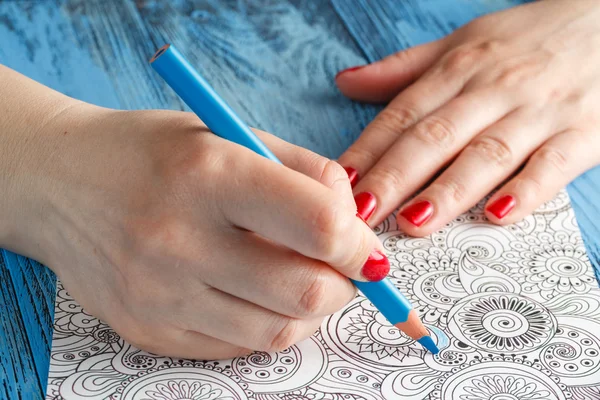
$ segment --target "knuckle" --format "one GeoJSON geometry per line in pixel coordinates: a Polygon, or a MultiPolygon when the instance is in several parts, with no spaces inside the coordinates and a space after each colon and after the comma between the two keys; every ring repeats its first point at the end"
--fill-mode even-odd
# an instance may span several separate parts
{"type": "Polygon", "coordinates": [[[450,147],[454,142],[456,138],[456,129],[453,123],[449,120],[445,118],[437,116],[431,116],[416,125],[413,131],[413,135],[419,140],[425,143],[439,147],[443,149],[450,147]]]}
{"type": "Polygon", "coordinates": [[[502,41],[493,39],[475,43],[470,43],[456,47],[455,49],[449,52],[442,64],[442,69],[446,72],[452,74],[463,74],[467,71],[471,70],[474,66],[478,64],[484,59],[492,56],[497,53],[502,45],[502,41]]]}
{"type": "Polygon", "coordinates": [[[265,351],[272,352],[278,352],[286,349],[290,347],[294,344],[294,340],[295,336],[298,326],[299,321],[295,319],[286,318],[283,322],[278,328],[275,333],[272,337],[265,351]]]}
{"type": "Polygon", "coordinates": [[[467,147],[467,151],[471,151],[485,160],[491,160],[497,164],[504,166],[509,165],[513,157],[513,153],[509,145],[503,140],[499,138],[488,136],[482,136],[477,138],[467,147]]]}
{"type": "Polygon", "coordinates": [[[529,67],[525,65],[521,64],[515,64],[515,65],[504,67],[496,79],[496,85],[503,88],[511,88],[523,82],[528,75],[529,67]]]}
{"type": "Polygon", "coordinates": [[[539,161],[546,165],[550,165],[555,168],[555,170],[564,175],[568,167],[568,160],[564,153],[560,150],[552,147],[543,147],[535,153],[535,158],[539,161]]]}
{"type": "Polygon", "coordinates": [[[375,123],[378,129],[391,133],[399,134],[417,122],[420,114],[416,110],[416,108],[406,104],[398,105],[388,107],[381,112],[378,116],[375,123]]]}
{"type": "Polygon", "coordinates": [[[476,48],[469,46],[459,46],[448,54],[442,64],[442,70],[447,73],[451,74],[460,73],[471,69],[473,64],[476,62],[478,55],[476,48]]]}
{"type": "Polygon", "coordinates": [[[501,66],[496,78],[495,81],[496,86],[500,88],[510,88],[521,87],[521,85],[534,77],[545,65],[536,59],[525,60],[520,60],[517,63],[513,62],[507,65],[501,66]]]}
{"type": "Polygon", "coordinates": [[[303,293],[300,298],[296,312],[298,317],[303,318],[312,317],[320,314],[324,306],[328,290],[328,279],[320,268],[310,273],[310,277],[308,278],[308,282],[304,287],[303,293]]]}
{"type": "Polygon", "coordinates": [[[466,193],[466,188],[464,184],[459,180],[455,178],[448,177],[442,181],[434,183],[431,187],[440,193],[439,198],[443,198],[446,203],[449,199],[450,200],[457,204],[461,204],[465,199],[466,193]]]}
{"type": "Polygon", "coordinates": [[[227,152],[219,151],[215,147],[214,141],[205,134],[201,135],[186,148],[179,152],[173,157],[165,161],[165,166],[163,171],[164,181],[170,186],[178,183],[187,184],[190,179],[196,180],[202,177],[212,176],[227,168],[226,164],[229,160],[226,156],[227,152]]]}
{"type": "Polygon", "coordinates": [[[323,158],[320,176],[318,180],[320,182],[324,185],[331,188],[336,182],[341,181],[348,181],[348,175],[344,169],[336,162],[332,160],[323,158]]]}
{"type": "Polygon", "coordinates": [[[377,182],[377,186],[380,190],[381,193],[396,193],[408,185],[408,178],[405,172],[393,166],[387,166],[384,168],[379,167],[369,172],[373,182],[377,182]]]}
{"type": "Polygon", "coordinates": [[[124,337],[124,339],[135,347],[146,352],[153,354],[165,354],[163,347],[159,344],[154,339],[150,338],[145,339],[141,338],[128,338],[124,337]]]}
{"type": "Polygon", "coordinates": [[[499,50],[503,47],[504,43],[501,39],[489,39],[481,42],[475,47],[484,55],[492,55],[497,54],[499,50]]]}
{"type": "Polygon", "coordinates": [[[111,322],[111,325],[117,334],[126,341],[137,348],[155,354],[160,354],[162,350],[162,346],[151,333],[153,330],[128,315],[118,317],[118,320],[111,322]]]}
{"type": "Polygon", "coordinates": [[[356,160],[357,164],[364,165],[371,165],[375,164],[379,157],[370,150],[370,149],[360,145],[358,141],[353,145],[346,151],[345,156],[348,159],[356,160]]]}
{"type": "Polygon", "coordinates": [[[191,162],[188,168],[182,171],[182,177],[189,177],[196,180],[202,177],[212,176],[216,176],[223,171],[230,171],[235,166],[231,164],[236,160],[226,156],[227,152],[223,151],[209,150],[209,146],[205,146],[203,150],[191,157],[191,162]]]}
{"type": "Polygon", "coordinates": [[[317,252],[320,259],[324,261],[331,260],[338,255],[340,246],[344,233],[347,231],[349,219],[344,217],[345,208],[337,201],[330,201],[323,204],[317,213],[314,221],[315,237],[317,245],[317,252]]]}

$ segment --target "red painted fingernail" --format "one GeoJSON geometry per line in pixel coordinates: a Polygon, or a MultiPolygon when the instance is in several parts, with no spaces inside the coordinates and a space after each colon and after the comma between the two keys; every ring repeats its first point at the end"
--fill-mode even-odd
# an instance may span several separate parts
{"type": "Polygon", "coordinates": [[[388,259],[381,251],[377,250],[373,250],[369,256],[362,269],[362,274],[369,282],[379,281],[385,278],[389,272],[390,268],[390,264],[388,259]]]}
{"type": "Polygon", "coordinates": [[[336,74],[335,79],[336,79],[341,75],[345,73],[355,71],[360,69],[364,67],[362,66],[355,66],[353,67],[352,67],[345,69],[341,71],[336,74]]]}
{"type": "Polygon", "coordinates": [[[357,172],[354,168],[350,167],[344,167],[344,169],[347,173],[351,184],[352,189],[355,186],[358,181],[359,177],[357,172]]]}
{"type": "Polygon", "coordinates": [[[399,214],[407,220],[412,224],[418,227],[422,226],[432,215],[434,210],[432,203],[428,201],[422,201],[411,205],[406,208],[399,214]]]}
{"type": "Polygon", "coordinates": [[[516,200],[513,196],[509,195],[504,195],[506,196],[501,197],[488,206],[487,210],[499,219],[501,219],[507,215],[516,205],[516,200]]]}
{"type": "Polygon", "coordinates": [[[364,221],[368,221],[374,212],[377,204],[376,199],[374,195],[368,192],[364,192],[357,194],[354,198],[357,207],[357,211],[360,216],[364,221]]]}

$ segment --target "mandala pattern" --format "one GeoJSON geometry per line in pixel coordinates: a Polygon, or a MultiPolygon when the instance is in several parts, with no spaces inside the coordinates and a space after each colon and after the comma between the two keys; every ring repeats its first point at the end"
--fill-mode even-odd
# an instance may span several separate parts
{"type": "Polygon", "coordinates": [[[149,389],[145,391],[148,400],[201,400],[224,399],[231,400],[234,398],[225,394],[221,388],[214,388],[211,384],[195,381],[190,384],[185,380],[169,380],[166,384],[160,383],[156,384],[155,390],[149,389]]]}
{"type": "Polygon", "coordinates": [[[342,310],[326,319],[313,337],[277,354],[260,352],[230,360],[210,361],[176,360],[143,352],[127,343],[107,325],[85,312],[58,282],[50,374],[46,398],[57,400],[85,399],[138,400],[439,400],[533,400],[600,399],[600,291],[565,191],[561,193],[518,224],[502,227],[489,225],[483,212],[484,201],[427,238],[411,238],[399,232],[393,215],[376,229],[392,264],[390,278],[411,301],[442,351],[435,356],[424,351],[420,345],[391,326],[366,298],[359,295],[342,310]]]}
{"type": "Polygon", "coordinates": [[[473,347],[496,353],[520,353],[529,352],[543,345],[553,337],[556,330],[556,320],[549,311],[539,304],[525,297],[513,293],[497,294],[480,293],[466,298],[457,304],[451,311],[449,329],[454,336],[473,347]]]}
{"type": "Polygon", "coordinates": [[[69,294],[62,286],[58,287],[56,298],[55,316],[54,329],[59,332],[63,332],[69,334],[75,334],[81,336],[87,336],[94,333],[102,324],[101,321],[85,312],[79,304],[71,298],[69,294]]]}
{"type": "Polygon", "coordinates": [[[571,398],[571,394],[566,391],[566,386],[560,383],[559,379],[544,371],[539,364],[507,357],[497,357],[495,358],[487,358],[467,364],[461,366],[444,375],[430,396],[430,400],[445,399],[476,400],[504,399],[513,400],[562,400],[571,398]]]}
{"type": "MultiPolygon", "coordinates": [[[[416,249],[411,252],[397,252],[392,260],[393,265],[397,262],[398,266],[391,271],[391,279],[409,299],[413,305],[420,313],[425,323],[445,326],[447,313],[457,301],[468,294],[462,287],[458,274],[458,260],[462,251],[455,248],[444,249],[431,247],[420,249],[416,249]]],[[[405,241],[395,241],[396,245],[405,245],[405,241]]]]}
{"type": "Polygon", "coordinates": [[[519,268],[514,270],[511,274],[522,281],[523,291],[533,294],[537,294],[543,299],[550,299],[560,294],[573,293],[585,293],[598,286],[587,256],[584,244],[577,233],[570,233],[562,231],[552,233],[546,232],[535,235],[526,236],[523,241],[512,244],[513,250],[506,252],[505,257],[516,262],[519,268]]]}

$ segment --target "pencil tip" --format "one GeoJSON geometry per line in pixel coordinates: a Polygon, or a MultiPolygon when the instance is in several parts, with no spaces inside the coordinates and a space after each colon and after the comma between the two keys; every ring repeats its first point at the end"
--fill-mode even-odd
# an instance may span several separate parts
{"type": "Polygon", "coordinates": [[[418,338],[418,342],[429,351],[433,354],[435,354],[439,353],[439,349],[438,348],[430,336],[425,336],[419,339],[418,338]]]}

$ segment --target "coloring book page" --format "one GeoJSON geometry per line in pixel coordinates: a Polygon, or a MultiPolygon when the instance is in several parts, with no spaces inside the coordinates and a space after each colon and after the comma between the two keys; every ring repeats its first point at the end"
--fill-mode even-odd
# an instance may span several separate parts
{"type": "Polygon", "coordinates": [[[198,361],[161,357],[138,350],[122,340],[110,327],[86,313],[58,283],[53,340],[47,399],[198,400],[341,400],[345,399],[446,400],[525,400],[600,399],[600,292],[567,196],[564,191],[520,223],[504,227],[488,224],[483,212],[483,201],[429,237],[411,238],[399,232],[393,215],[376,229],[392,265],[389,277],[411,301],[442,351],[435,356],[423,350],[421,346],[389,325],[379,312],[360,294],[342,310],[326,319],[313,337],[277,354],[256,352],[248,356],[224,361],[198,361]]]}

